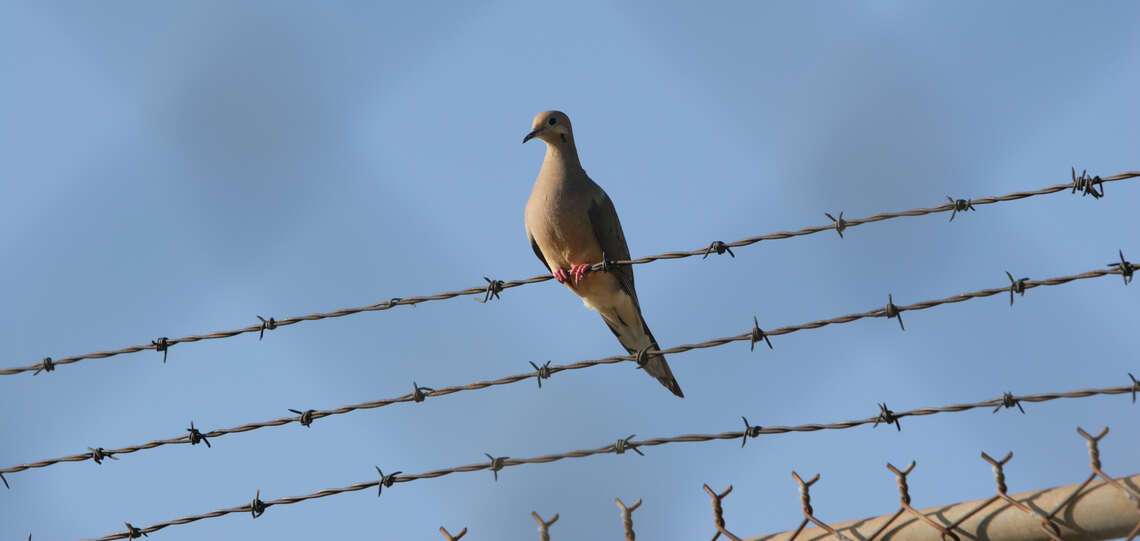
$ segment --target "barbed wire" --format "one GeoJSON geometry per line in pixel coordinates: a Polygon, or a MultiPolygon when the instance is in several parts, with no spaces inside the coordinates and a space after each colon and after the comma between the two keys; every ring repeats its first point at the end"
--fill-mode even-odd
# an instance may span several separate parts
{"type": "Polygon", "coordinates": [[[706,434],[694,434],[646,439],[638,441],[627,438],[600,447],[527,458],[515,458],[486,454],[486,461],[414,474],[393,473],[384,475],[377,466],[379,478],[338,488],[320,490],[303,496],[285,497],[263,502],[257,494],[251,503],[158,523],[144,528],[133,528],[101,537],[97,541],[133,538],[169,527],[236,513],[251,513],[255,518],[272,506],[291,504],[376,487],[380,491],[395,484],[442,477],[450,474],[488,470],[492,471],[496,479],[502,469],[527,464],[544,464],[570,458],[581,458],[604,454],[621,454],[627,449],[638,449],[676,443],[699,443],[712,441],[754,438],[762,435],[848,429],[864,425],[896,424],[902,418],[968,411],[980,408],[1001,408],[1011,400],[1015,403],[1039,403],[1065,398],[1077,399],[1100,395],[1113,395],[1135,393],[1140,386],[1134,384],[1126,386],[1018,396],[1003,395],[999,398],[976,402],[895,412],[886,408],[885,404],[880,405],[880,411],[871,417],[825,424],[810,424],[791,426],[745,426],[745,430],[706,434]]]}
{"type": "MultiPolygon", "coordinates": [[[[592,265],[593,272],[608,269],[611,265],[644,264],[660,260],[679,259],[695,256],[707,257],[711,253],[723,254],[727,252],[734,257],[730,249],[744,247],[766,240],[786,239],[834,230],[842,237],[843,231],[852,227],[896,218],[919,216],[943,212],[952,212],[951,222],[958,212],[974,210],[974,206],[992,204],[1059,192],[1067,189],[1097,198],[1104,196],[1104,183],[1119,181],[1140,177],[1140,172],[1130,171],[1104,177],[1089,177],[1085,171],[1079,177],[1072,169],[1072,182],[1049,186],[1037,190],[1015,192],[1000,196],[992,196],[975,199],[954,199],[948,196],[949,203],[929,208],[919,208],[898,212],[884,212],[860,219],[845,220],[842,211],[837,219],[826,213],[833,223],[829,225],[808,227],[795,231],[785,231],[750,237],[729,243],[715,241],[706,247],[688,251],[673,251],[631,260],[607,260],[592,265]]],[[[104,358],[150,350],[162,352],[164,364],[170,348],[178,344],[228,338],[247,333],[258,333],[260,341],[266,331],[303,322],[342,317],[360,313],[386,310],[402,305],[412,305],[470,295],[483,295],[482,302],[488,302],[503,290],[529,284],[544,282],[554,278],[550,273],[520,280],[501,281],[485,277],[486,284],[464,289],[416,297],[394,297],[390,300],[365,306],[279,319],[257,316],[261,323],[241,328],[186,336],[178,338],[160,337],[146,344],[59,358],[45,357],[41,362],[26,366],[0,369],[0,375],[12,375],[27,372],[50,372],[60,365],[72,364],[86,359],[104,358]]]]}
{"type": "MultiPolygon", "coordinates": [[[[171,444],[196,444],[200,441],[209,446],[208,438],[217,438],[228,434],[241,433],[267,427],[280,426],[295,422],[307,427],[315,420],[329,416],[382,407],[397,403],[422,402],[428,397],[444,396],[460,392],[510,384],[534,378],[539,381],[559,372],[630,361],[637,362],[643,352],[636,355],[614,356],[552,367],[548,361],[540,366],[532,362],[535,372],[519,374],[457,386],[434,388],[420,386],[414,382],[412,393],[326,410],[288,410],[297,415],[204,432],[195,429],[192,422],[186,434],[167,439],[162,439],[115,449],[95,448],[88,447],[89,452],[16,465],[0,469],[0,480],[4,474],[45,467],[64,462],[77,462],[91,459],[98,463],[103,459],[171,444]]],[[[873,317],[897,318],[901,322],[901,312],[922,310],[946,304],[986,297],[1006,292],[1025,291],[1036,287],[1059,285],[1074,281],[1128,272],[1132,265],[1121,257],[1123,262],[1111,264],[1108,269],[1097,269],[1078,274],[1033,281],[1026,279],[1020,280],[1007,287],[991,288],[908,305],[895,305],[890,295],[887,307],[763,331],[759,327],[755,317],[753,330],[738,335],[716,338],[693,344],[687,344],[661,350],[661,354],[673,354],[721,346],[735,342],[748,341],[751,347],[763,340],[771,347],[770,337],[873,317]]]]}

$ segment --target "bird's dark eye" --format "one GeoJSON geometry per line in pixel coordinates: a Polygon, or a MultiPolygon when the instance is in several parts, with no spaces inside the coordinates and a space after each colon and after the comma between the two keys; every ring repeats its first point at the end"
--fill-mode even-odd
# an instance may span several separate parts
{"type": "Polygon", "coordinates": [[[548,124],[552,126],[556,124],[557,123],[557,119],[553,117],[552,117],[548,120],[548,124]]]}

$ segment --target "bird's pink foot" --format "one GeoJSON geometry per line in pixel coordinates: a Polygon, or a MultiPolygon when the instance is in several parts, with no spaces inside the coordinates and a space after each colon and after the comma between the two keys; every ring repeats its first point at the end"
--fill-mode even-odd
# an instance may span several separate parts
{"type": "Polygon", "coordinates": [[[560,283],[566,283],[569,277],[565,269],[558,268],[553,273],[553,277],[560,283]]]}
{"type": "Polygon", "coordinates": [[[570,273],[573,278],[574,283],[580,283],[583,278],[585,274],[591,270],[591,264],[579,264],[573,266],[570,273]]]}

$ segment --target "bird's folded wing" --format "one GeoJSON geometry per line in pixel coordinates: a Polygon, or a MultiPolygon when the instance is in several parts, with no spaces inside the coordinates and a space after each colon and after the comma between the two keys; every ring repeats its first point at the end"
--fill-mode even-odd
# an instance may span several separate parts
{"type": "MultiPolygon", "coordinates": [[[[607,194],[598,187],[596,196],[592,199],[588,214],[597,241],[604,253],[606,258],[610,260],[630,260],[630,255],[626,240],[617,214],[614,206],[607,194]]],[[[623,290],[633,298],[634,302],[640,311],[635,288],[633,269],[631,265],[616,265],[610,271],[618,280],[623,290]]]]}

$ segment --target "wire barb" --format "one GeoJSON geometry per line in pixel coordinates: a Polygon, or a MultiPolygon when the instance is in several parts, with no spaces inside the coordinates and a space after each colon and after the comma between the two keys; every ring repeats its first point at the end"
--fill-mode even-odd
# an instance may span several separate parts
{"type": "Polygon", "coordinates": [[[498,472],[503,469],[504,465],[504,461],[509,458],[505,456],[501,457],[494,457],[488,453],[484,453],[490,461],[490,468],[494,476],[494,480],[497,481],[498,479],[498,472]]]}
{"type": "Polygon", "coordinates": [[[263,318],[259,315],[256,316],[261,322],[259,334],[259,342],[263,339],[264,334],[266,330],[275,330],[277,327],[277,323],[275,319],[271,317],[267,320],[263,318]]]}
{"type": "Polygon", "coordinates": [[[310,409],[302,411],[290,408],[289,411],[298,415],[300,417],[296,420],[303,426],[306,427],[310,427],[313,420],[316,410],[310,409]]]}
{"type": "Polygon", "coordinates": [[[165,337],[160,337],[157,339],[151,341],[151,344],[157,352],[163,352],[163,364],[166,364],[168,349],[177,343],[177,341],[173,341],[165,337]]]}
{"type": "Polygon", "coordinates": [[[1027,287],[1026,283],[1029,279],[1029,277],[1025,277],[1015,280],[1009,271],[1005,271],[1010,281],[1009,294],[1010,301],[1008,305],[1013,306],[1014,302],[1014,294],[1017,293],[1023,297],[1027,287]]]}
{"type": "Polygon", "coordinates": [[[1134,404],[1136,403],[1137,393],[1140,389],[1140,382],[1132,373],[1128,373],[1129,376],[1132,382],[1131,390],[1132,402],[1134,404]]]}
{"type": "Polygon", "coordinates": [[[1133,273],[1136,267],[1134,264],[1126,260],[1123,255],[1122,250],[1118,250],[1119,260],[1121,261],[1112,263],[1107,266],[1110,268],[1114,268],[1120,271],[1124,284],[1127,285],[1133,280],[1133,273]]]}
{"type": "Polygon", "coordinates": [[[392,486],[397,480],[397,476],[404,472],[399,471],[386,475],[384,474],[379,466],[374,466],[381,479],[377,484],[378,490],[377,497],[381,495],[383,488],[392,486]]]}
{"type": "Polygon", "coordinates": [[[453,536],[451,533],[442,526],[439,529],[442,534],[450,541],[459,541],[467,532],[467,528],[465,527],[457,534],[453,536]]]}
{"type": "Polygon", "coordinates": [[[550,541],[549,530],[550,526],[554,524],[559,519],[559,515],[555,514],[549,521],[545,521],[534,511],[530,514],[539,525],[538,530],[541,541],[550,541]]]}
{"type": "Polygon", "coordinates": [[[542,389],[542,380],[551,378],[552,373],[550,367],[551,361],[547,361],[541,367],[532,361],[529,362],[536,372],[536,379],[538,384],[538,388],[542,389]]]}
{"type": "Polygon", "coordinates": [[[975,211],[972,201],[968,199],[958,199],[956,200],[947,195],[946,199],[950,201],[953,210],[949,220],[949,223],[953,221],[957,213],[968,211],[975,211]]]}
{"type": "Polygon", "coordinates": [[[148,535],[128,522],[123,522],[127,529],[127,533],[126,534],[128,539],[133,539],[141,537],[148,537],[148,535]]]}
{"type": "Polygon", "coordinates": [[[901,425],[899,421],[899,417],[891,410],[887,407],[886,403],[879,403],[878,405],[880,412],[873,424],[873,428],[878,426],[881,422],[887,425],[894,424],[898,432],[901,432],[901,425]]]}
{"type": "Polygon", "coordinates": [[[842,239],[843,237],[843,232],[847,227],[847,223],[844,218],[842,210],[839,214],[838,218],[833,217],[830,213],[824,213],[828,218],[834,222],[834,228],[842,239]]]}
{"type": "Polygon", "coordinates": [[[624,454],[627,449],[633,451],[641,456],[645,456],[643,452],[639,450],[636,444],[631,443],[631,441],[636,435],[632,434],[625,439],[618,439],[614,446],[614,454],[624,454]]]}
{"type": "Polygon", "coordinates": [[[596,264],[597,268],[592,270],[603,272],[607,272],[612,270],[617,266],[617,262],[609,258],[604,250],[602,252],[602,260],[600,263],[596,264]]]}
{"type": "Polygon", "coordinates": [[[50,356],[44,358],[40,367],[36,369],[32,376],[37,375],[42,371],[45,372],[51,372],[55,370],[54,362],[50,356]]]}
{"type": "Polygon", "coordinates": [[[258,488],[256,492],[255,497],[248,506],[253,520],[264,514],[264,513],[268,506],[267,504],[260,499],[260,492],[258,488]]]}
{"type": "Polygon", "coordinates": [[[725,243],[719,240],[711,243],[705,251],[702,259],[706,259],[713,251],[718,255],[722,255],[727,252],[732,258],[736,258],[730,247],[725,243]]]}
{"type": "Polygon", "coordinates": [[[189,441],[192,445],[196,445],[200,442],[205,443],[209,449],[211,445],[207,438],[199,430],[194,427],[193,421],[190,422],[190,427],[186,429],[188,431],[189,441]]]}
{"type": "Polygon", "coordinates": [[[413,389],[412,398],[414,402],[419,403],[424,401],[426,397],[436,391],[432,387],[420,386],[413,380],[413,389]]]}
{"type": "Polygon", "coordinates": [[[893,318],[897,318],[901,330],[906,331],[901,316],[901,310],[893,302],[893,294],[888,294],[888,303],[883,310],[883,314],[889,319],[893,318]]]}
{"type": "Polygon", "coordinates": [[[101,447],[94,448],[90,447],[86,447],[90,452],[91,450],[90,457],[96,464],[101,464],[104,459],[119,460],[118,457],[113,456],[112,452],[108,451],[101,447]]]}
{"type": "Polygon", "coordinates": [[[1000,403],[993,409],[992,413],[996,413],[1003,408],[1008,408],[1017,407],[1024,415],[1025,411],[1021,405],[1019,400],[1010,392],[1005,392],[1000,400],[1000,403]]]}
{"type": "Polygon", "coordinates": [[[650,343],[636,353],[635,359],[634,359],[637,365],[637,369],[643,369],[645,365],[649,359],[648,354],[651,349],[657,349],[657,344],[650,343]]]}
{"type": "Polygon", "coordinates": [[[627,507],[620,498],[615,498],[615,503],[620,509],[624,532],[624,537],[625,541],[635,541],[636,535],[633,526],[632,513],[641,506],[643,500],[639,499],[634,505],[627,507]]]}
{"type": "Polygon", "coordinates": [[[711,498],[714,517],[714,523],[718,532],[712,537],[712,541],[716,541],[722,534],[734,541],[741,541],[741,539],[729,531],[725,527],[725,521],[723,517],[723,511],[722,500],[733,491],[732,485],[719,494],[710,488],[707,484],[703,484],[704,490],[708,493],[711,498]]]}
{"type": "Polygon", "coordinates": [[[763,428],[758,425],[752,427],[746,417],[742,416],[745,428],[742,435],[742,442],[741,447],[744,448],[749,437],[755,438],[760,435],[763,428]]]}
{"type": "Polygon", "coordinates": [[[1075,173],[1075,167],[1071,167],[1072,183],[1072,193],[1081,192],[1082,196],[1092,195],[1096,200],[1104,196],[1104,188],[1103,181],[1100,176],[1089,177],[1085,169],[1079,177],[1075,173]],[[1100,185],[1100,192],[1095,188],[1100,185]]]}
{"type": "Polygon", "coordinates": [[[482,300],[477,298],[475,300],[482,303],[486,303],[493,299],[502,299],[499,295],[504,288],[504,282],[501,280],[493,280],[485,276],[483,277],[487,284],[482,300]]]}
{"type": "Polygon", "coordinates": [[[751,331],[750,340],[750,351],[754,351],[755,344],[762,340],[767,344],[770,350],[774,349],[767,334],[758,326],[758,318],[754,314],[754,326],[751,331]]]}

